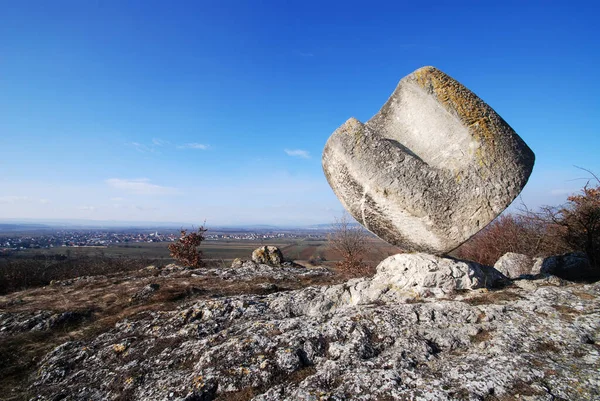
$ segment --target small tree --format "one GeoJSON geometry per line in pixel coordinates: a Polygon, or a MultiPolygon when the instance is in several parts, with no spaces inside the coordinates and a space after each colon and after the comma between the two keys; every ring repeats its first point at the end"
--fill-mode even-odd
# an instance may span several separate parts
{"type": "Polygon", "coordinates": [[[568,196],[566,204],[558,208],[545,208],[545,212],[551,222],[557,226],[557,232],[564,243],[564,246],[574,251],[581,251],[586,253],[592,266],[598,267],[600,262],[600,185],[595,187],[589,187],[589,183],[582,188],[579,194],[568,196]]]}
{"type": "Polygon", "coordinates": [[[176,242],[169,244],[168,248],[171,256],[173,258],[178,262],[190,267],[202,267],[204,264],[202,260],[203,255],[202,251],[198,250],[197,248],[205,238],[204,234],[207,230],[202,226],[195,232],[187,233],[187,230],[182,229],[180,237],[176,242]]]}
{"type": "Polygon", "coordinates": [[[331,228],[331,232],[328,236],[329,247],[342,255],[343,259],[337,263],[338,267],[344,270],[357,273],[362,273],[367,272],[368,266],[363,263],[363,258],[366,254],[368,250],[367,241],[367,232],[360,226],[352,223],[348,214],[344,213],[340,218],[336,218],[331,228]]]}

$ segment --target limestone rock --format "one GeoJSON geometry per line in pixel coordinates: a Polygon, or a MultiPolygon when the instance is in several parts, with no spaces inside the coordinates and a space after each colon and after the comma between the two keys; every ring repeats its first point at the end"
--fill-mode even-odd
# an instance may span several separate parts
{"type": "Polygon", "coordinates": [[[344,206],[358,222],[387,242],[407,250],[443,254],[457,247],[488,224],[514,200],[526,183],[534,164],[534,154],[517,134],[495,111],[459,82],[433,67],[423,67],[402,79],[394,92],[379,112],[365,124],[351,118],[333,133],[326,143],[322,159],[324,173],[331,187],[344,206]]]}
{"type": "Polygon", "coordinates": [[[134,302],[144,300],[148,298],[154,294],[160,287],[160,285],[156,283],[150,283],[137,292],[130,298],[130,302],[134,302]]]}
{"type": "Polygon", "coordinates": [[[120,321],[100,335],[63,343],[40,358],[29,391],[38,400],[117,400],[125,398],[143,401],[158,400],[224,400],[249,399],[265,401],[326,400],[370,401],[383,400],[437,400],[444,401],[493,399],[543,401],[552,400],[598,400],[600,395],[600,349],[600,282],[591,285],[551,286],[533,281],[531,291],[513,287],[493,292],[479,292],[472,298],[424,299],[403,303],[382,298],[373,303],[334,309],[325,314],[307,314],[306,306],[333,289],[314,287],[259,296],[251,294],[190,302],[173,311],[150,310],[120,321]]]}
{"type": "Polygon", "coordinates": [[[581,252],[575,252],[552,256],[545,258],[537,258],[532,270],[532,274],[550,274],[568,280],[597,280],[600,273],[598,269],[594,269],[590,264],[586,254],[581,252]]]}
{"type": "Polygon", "coordinates": [[[530,274],[534,263],[533,259],[526,255],[516,253],[508,252],[498,259],[498,261],[494,264],[494,268],[506,276],[511,279],[520,277],[522,275],[530,274]]]}
{"type": "Polygon", "coordinates": [[[232,262],[231,268],[239,268],[243,266],[243,264],[247,261],[240,259],[242,258],[235,258],[232,262]]]}
{"type": "Polygon", "coordinates": [[[252,254],[252,261],[259,264],[265,264],[273,266],[277,266],[281,265],[284,260],[281,252],[278,247],[272,246],[263,246],[254,250],[252,254]]]}
{"type": "Polygon", "coordinates": [[[386,283],[400,289],[427,290],[446,293],[456,290],[469,290],[481,288],[492,288],[503,284],[506,278],[494,269],[474,262],[439,257],[428,254],[420,253],[418,254],[399,254],[388,257],[378,265],[377,272],[373,278],[373,283],[386,283]]]}

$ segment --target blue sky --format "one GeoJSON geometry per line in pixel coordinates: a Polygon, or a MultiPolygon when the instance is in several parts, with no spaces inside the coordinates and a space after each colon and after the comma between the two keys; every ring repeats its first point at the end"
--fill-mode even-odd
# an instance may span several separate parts
{"type": "Polygon", "coordinates": [[[574,164],[600,173],[600,84],[597,76],[600,54],[600,31],[596,24],[600,9],[594,2],[558,1],[451,2],[199,1],[0,1],[0,218],[53,218],[200,223],[206,219],[208,225],[328,223],[343,210],[323,176],[319,158],[326,140],[332,132],[352,115],[364,122],[378,111],[403,76],[424,65],[434,65],[460,81],[486,101],[514,128],[536,153],[536,166],[522,197],[529,207],[558,204],[584,184],[586,173],[574,168],[574,164]]]}

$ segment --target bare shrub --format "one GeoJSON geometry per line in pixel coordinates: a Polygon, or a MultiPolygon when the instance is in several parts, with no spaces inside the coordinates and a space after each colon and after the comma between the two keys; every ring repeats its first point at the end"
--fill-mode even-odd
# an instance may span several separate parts
{"type": "Polygon", "coordinates": [[[598,182],[598,186],[590,186],[588,182],[579,193],[569,196],[566,203],[560,206],[545,206],[535,212],[523,207],[519,213],[502,215],[453,252],[457,257],[471,260],[488,265],[492,265],[504,254],[508,252],[520,253],[533,257],[543,257],[575,251],[585,252],[589,259],[592,266],[598,268],[600,263],[600,179],[589,171],[584,169],[598,182]]]}
{"type": "Polygon", "coordinates": [[[187,266],[194,267],[202,267],[204,264],[202,260],[203,255],[202,251],[198,250],[197,248],[205,238],[204,234],[207,230],[202,226],[195,232],[187,233],[187,230],[182,229],[180,237],[177,242],[167,245],[172,258],[173,258],[178,262],[187,266]]]}
{"type": "Polygon", "coordinates": [[[493,265],[503,255],[508,252],[519,253],[534,257],[546,252],[549,244],[549,232],[546,222],[532,215],[514,214],[506,214],[500,216],[453,252],[457,257],[474,261],[486,265],[493,265]]]}
{"type": "Polygon", "coordinates": [[[579,194],[569,196],[565,205],[553,208],[549,207],[543,208],[541,214],[555,229],[557,240],[561,242],[561,246],[571,251],[580,251],[585,252],[592,266],[600,267],[600,185],[595,187],[590,187],[586,184],[582,189],[579,194]]]}
{"type": "Polygon", "coordinates": [[[336,263],[336,267],[347,272],[359,274],[367,274],[371,272],[372,268],[363,262],[363,258],[367,254],[368,250],[367,239],[368,241],[368,234],[360,225],[352,224],[350,216],[345,212],[341,217],[336,218],[331,228],[331,232],[328,236],[328,243],[329,247],[340,254],[343,259],[336,263]]]}

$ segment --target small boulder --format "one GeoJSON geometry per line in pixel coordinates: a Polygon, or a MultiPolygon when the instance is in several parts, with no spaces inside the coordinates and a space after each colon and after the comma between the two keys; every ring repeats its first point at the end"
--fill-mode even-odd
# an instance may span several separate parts
{"type": "Polygon", "coordinates": [[[575,252],[552,256],[545,258],[537,258],[532,269],[532,274],[554,275],[563,279],[574,281],[584,280],[597,280],[599,275],[598,269],[593,269],[586,254],[582,252],[575,252]]]}
{"type": "Polygon", "coordinates": [[[132,302],[141,301],[146,299],[153,295],[160,287],[160,285],[156,283],[150,283],[137,292],[131,297],[129,301],[132,303],[132,302]]]}
{"type": "Polygon", "coordinates": [[[235,258],[232,263],[231,268],[241,268],[243,265],[245,261],[240,258],[235,258]]]}
{"type": "Polygon", "coordinates": [[[533,259],[527,255],[509,252],[498,259],[494,266],[494,268],[510,279],[518,278],[522,275],[526,275],[531,273],[533,263],[533,259]]]}
{"type": "Polygon", "coordinates": [[[279,266],[283,263],[284,259],[282,254],[278,247],[272,246],[263,246],[254,250],[252,254],[252,261],[259,264],[265,264],[273,266],[279,266]]]}

